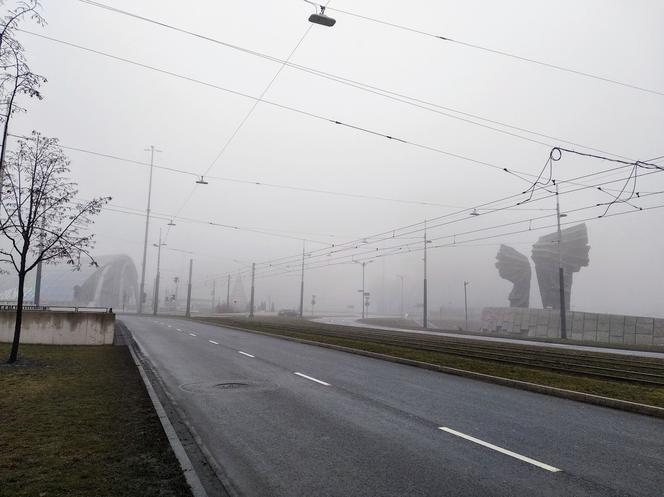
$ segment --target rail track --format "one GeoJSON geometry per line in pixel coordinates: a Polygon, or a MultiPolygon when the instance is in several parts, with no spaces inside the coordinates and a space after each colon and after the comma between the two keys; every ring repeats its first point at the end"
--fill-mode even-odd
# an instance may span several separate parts
{"type": "Polygon", "coordinates": [[[209,321],[220,324],[228,324],[282,335],[292,333],[311,335],[314,340],[316,336],[372,343],[439,353],[456,356],[531,367],[553,371],[620,381],[624,381],[657,386],[664,386],[664,360],[585,351],[556,349],[551,347],[501,343],[432,335],[420,335],[404,332],[363,328],[345,327],[315,323],[289,322],[282,323],[265,320],[248,321],[244,320],[210,319],[209,321]]]}

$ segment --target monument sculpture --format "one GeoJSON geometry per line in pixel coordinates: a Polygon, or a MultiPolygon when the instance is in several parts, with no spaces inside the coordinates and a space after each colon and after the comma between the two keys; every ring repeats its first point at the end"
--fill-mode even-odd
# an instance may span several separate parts
{"type": "Polygon", "coordinates": [[[536,272],[543,308],[560,309],[559,276],[559,263],[562,262],[565,290],[565,308],[569,309],[573,273],[580,271],[581,267],[589,266],[589,250],[587,228],[584,222],[561,231],[560,244],[559,248],[559,234],[555,232],[541,237],[533,246],[531,256],[535,264],[536,272]]]}
{"type": "Polygon", "coordinates": [[[530,263],[527,257],[513,248],[502,243],[496,257],[497,261],[495,265],[499,272],[500,277],[506,279],[514,284],[513,288],[509,295],[510,307],[529,308],[529,303],[531,272],[531,268],[530,263]]]}

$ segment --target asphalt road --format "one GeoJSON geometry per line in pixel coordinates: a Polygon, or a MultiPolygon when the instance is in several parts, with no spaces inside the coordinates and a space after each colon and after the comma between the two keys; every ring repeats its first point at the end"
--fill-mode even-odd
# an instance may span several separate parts
{"type": "Polygon", "coordinates": [[[256,334],[177,319],[122,316],[146,356],[153,362],[170,393],[181,407],[239,495],[300,497],[441,496],[664,496],[664,420],[589,405],[256,334]]]}

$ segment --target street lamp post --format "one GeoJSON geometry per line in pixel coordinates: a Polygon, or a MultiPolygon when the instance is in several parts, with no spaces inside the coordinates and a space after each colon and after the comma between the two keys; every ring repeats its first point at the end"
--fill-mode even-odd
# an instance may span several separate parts
{"type": "Polygon", "coordinates": [[[301,271],[301,281],[300,296],[300,300],[299,317],[303,319],[304,307],[304,280],[305,258],[305,241],[303,240],[302,252],[301,271]]]}
{"type": "Polygon", "coordinates": [[[249,317],[252,318],[254,317],[254,309],[255,287],[255,263],[252,263],[251,279],[250,302],[250,308],[249,317]]]}
{"type": "Polygon", "coordinates": [[[562,243],[561,218],[566,215],[560,213],[559,190],[558,184],[556,181],[556,204],[557,230],[558,238],[557,242],[558,248],[559,270],[560,313],[560,323],[561,339],[567,339],[566,313],[566,309],[564,276],[564,272],[562,260],[562,243]]]}
{"type": "Polygon", "coordinates": [[[151,207],[151,196],[154,161],[154,156],[155,152],[161,152],[152,145],[146,150],[151,152],[148,192],[145,229],[143,253],[141,274],[140,291],[138,302],[138,314],[142,313],[145,288],[146,258],[147,256],[147,250],[149,226],[151,207]]]}
{"type": "Polygon", "coordinates": [[[166,243],[162,243],[162,232],[160,228],[159,240],[159,244],[154,244],[154,246],[158,248],[157,271],[156,274],[153,307],[153,315],[157,315],[158,311],[159,299],[160,270],[160,259],[161,247],[166,245],[166,243]]]}
{"type": "Polygon", "coordinates": [[[426,224],[426,219],[424,225],[424,261],[423,268],[424,272],[423,285],[423,328],[428,328],[428,298],[427,275],[427,245],[432,241],[427,239],[426,224]]]}
{"type": "Polygon", "coordinates": [[[362,298],[362,319],[365,319],[366,314],[365,312],[366,302],[365,281],[365,266],[375,261],[371,260],[369,261],[362,261],[364,262],[356,261],[352,261],[356,263],[361,264],[362,268],[362,289],[358,291],[361,292],[362,298]]]}
{"type": "Polygon", "coordinates": [[[464,281],[464,298],[465,318],[465,331],[468,331],[468,314],[467,295],[467,287],[470,283],[468,281],[464,281]]]}
{"type": "Polygon", "coordinates": [[[189,276],[187,290],[187,298],[185,316],[187,318],[191,317],[191,301],[192,283],[193,261],[193,259],[190,259],[189,264],[189,276]]]}

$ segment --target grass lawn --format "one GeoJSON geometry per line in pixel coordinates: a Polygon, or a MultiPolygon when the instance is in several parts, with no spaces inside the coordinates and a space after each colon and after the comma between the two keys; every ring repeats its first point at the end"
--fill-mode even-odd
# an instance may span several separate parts
{"type": "MultiPolygon", "coordinates": [[[[240,318],[200,318],[196,320],[222,325],[227,324],[280,336],[284,336],[341,346],[470,371],[597,395],[660,407],[664,407],[664,387],[633,383],[554,371],[545,369],[482,359],[470,358],[433,351],[420,350],[403,346],[386,345],[355,338],[325,336],[316,330],[335,330],[336,326],[291,319],[265,318],[256,318],[252,320],[240,318]]],[[[350,328],[340,328],[347,333],[350,328]]]]}
{"type": "Polygon", "coordinates": [[[0,344],[0,480],[0,496],[66,497],[107,497],[192,496],[169,444],[127,347],[101,346],[61,346],[21,345],[19,362],[12,366],[4,364],[9,352],[8,344],[0,344]]]}

